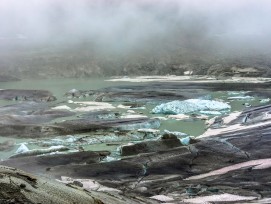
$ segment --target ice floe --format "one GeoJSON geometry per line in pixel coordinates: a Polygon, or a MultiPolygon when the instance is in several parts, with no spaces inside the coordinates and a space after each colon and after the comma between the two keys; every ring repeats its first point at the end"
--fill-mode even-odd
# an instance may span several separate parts
{"type": "Polygon", "coordinates": [[[190,137],[188,136],[189,137],[181,138],[180,141],[182,144],[183,145],[189,145],[190,143],[190,137]]]}
{"type": "Polygon", "coordinates": [[[270,98],[265,98],[267,99],[262,99],[261,98],[260,103],[266,103],[270,102],[270,98]]]}
{"type": "Polygon", "coordinates": [[[18,149],[17,149],[15,153],[18,154],[24,153],[29,151],[29,149],[23,142],[23,145],[22,143],[18,149]]]}
{"type": "Polygon", "coordinates": [[[182,101],[174,101],[166,103],[164,103],[155,107],[152,111],[152,113],[159,114],[180,114],[193,113],[203,111],[223,111],[228,110],[232,107],[226,103],[216,101],[212,100],[191,99],[190,99],[182,101]]]}
{"type": "Polygon", "coordinates": [[[57,106],[51,109],[58,110],[71,110],[71,108],[70,107],[66,105],[61,105],[63,106],[57,106]]]}
{"type": "Polygon", "coordinates": [[[229,97],[226,99],[231,100],[252,100],[255,98],[251,96],[231,96],[233,97],[229,97]]]}

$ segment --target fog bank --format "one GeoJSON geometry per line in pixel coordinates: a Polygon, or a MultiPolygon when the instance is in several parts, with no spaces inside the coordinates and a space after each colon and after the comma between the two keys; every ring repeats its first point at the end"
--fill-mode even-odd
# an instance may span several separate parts
{"type": "Polygon", "coordinates": [[[131,51],[135,49],[150,45],[163,44],[163,46],[170,44],[181,47],[184,49],[201,49],[201,46],[212,46],[203,48],[206,49],[211,48],[216,45],[225,47],[240,48],[240,45],[255,49],[263,50],[270,44],[271,24],[271,15],[270,10],[271,6],[271,2],[267,0],[219,0],[215,1],[207,0],[159,0],[155,1],[141,0],[137,1],[119,0],[79,0],[75,1],[55,0],[29,0],[25,1],[11,0],[1,0],[0,7],[0,32],[1,44],[18,43],[23,41],[30,44],[64,44],[91,43],[99,48],[103,48],[112,51],[131,51]]]}
{"type": "Polygon", "coordinates": [[[0,49],[1,53],[13,55],[14,52],[27,53],[34,50],[39,51],[43,50],[43,54],[50,52],[57,52],[62,54],[68,51],[75,52],[86,51],[90,55],[94,55],[102,57],[113,56],[118,58],[127,57],[158,57],[177,58],[206,59],[215,57],[224,58],[235,56],[268,55],[270,51],[271,36],[271,2],[267,0],[160,0],[139,0],[135,1],[127,0],[78,0],[74,1],[58,0],[29,0],[25,1],[13,0],[0,0],[0,49]]]}

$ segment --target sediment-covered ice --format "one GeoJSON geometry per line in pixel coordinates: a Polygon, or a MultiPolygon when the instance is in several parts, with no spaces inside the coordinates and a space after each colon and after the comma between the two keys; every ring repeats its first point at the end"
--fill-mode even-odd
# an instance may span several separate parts
{"type": "Polygon", "coordinates": [[[152,111],[152,113],[159,114],[178,114],[193,113],[201,111],[217,111],[228,110],[232,107],[226,103],[216,101],[212,100],[192,99],[187,99],[189,100],[179,101],[174,101],[166,103],[164,103],[155,107],[152,111]]]}

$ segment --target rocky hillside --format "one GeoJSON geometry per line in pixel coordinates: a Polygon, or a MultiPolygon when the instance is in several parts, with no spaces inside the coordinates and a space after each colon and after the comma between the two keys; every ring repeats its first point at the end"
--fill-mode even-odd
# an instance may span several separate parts
{"type": "Polygon", "coordinates": [[[68,78],[72,77],[79,78],[99,76],[122,76],[145,75],[181,75],[188,74],[199,75],[232,76],[270,76],[271,59],[266,55],[247,55],[238,56],[238,54],[226,57],[211,53],[202,54],[202,52],[198,53],[187,53],[180,50],[168,51],[140,50],[134,53],[121,54],[110,54],[103,52],[99,52],[82,47],[76,47],[72,50],[67,48],[65,51],[51,48],[47,48],[32,50],[23,49],[22,51],[0,52],[0,69],[2,74],[20,78],[43,78],[64,77],[68,78]]]}

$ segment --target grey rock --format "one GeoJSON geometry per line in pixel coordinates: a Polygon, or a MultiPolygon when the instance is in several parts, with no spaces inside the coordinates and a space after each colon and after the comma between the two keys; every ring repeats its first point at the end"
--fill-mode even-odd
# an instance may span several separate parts
{"type": "Polygon", "coordinates": [[[52,95],[52,93],[46,90],[32,90],[14,89],[3,89],[5,90],[0,90],[0,99],[13,100],[18,101],[16,100],[25,101],[29,101],[42,102],[46,102],[55,101],[56,99],[56,97],[52,95]]]}

